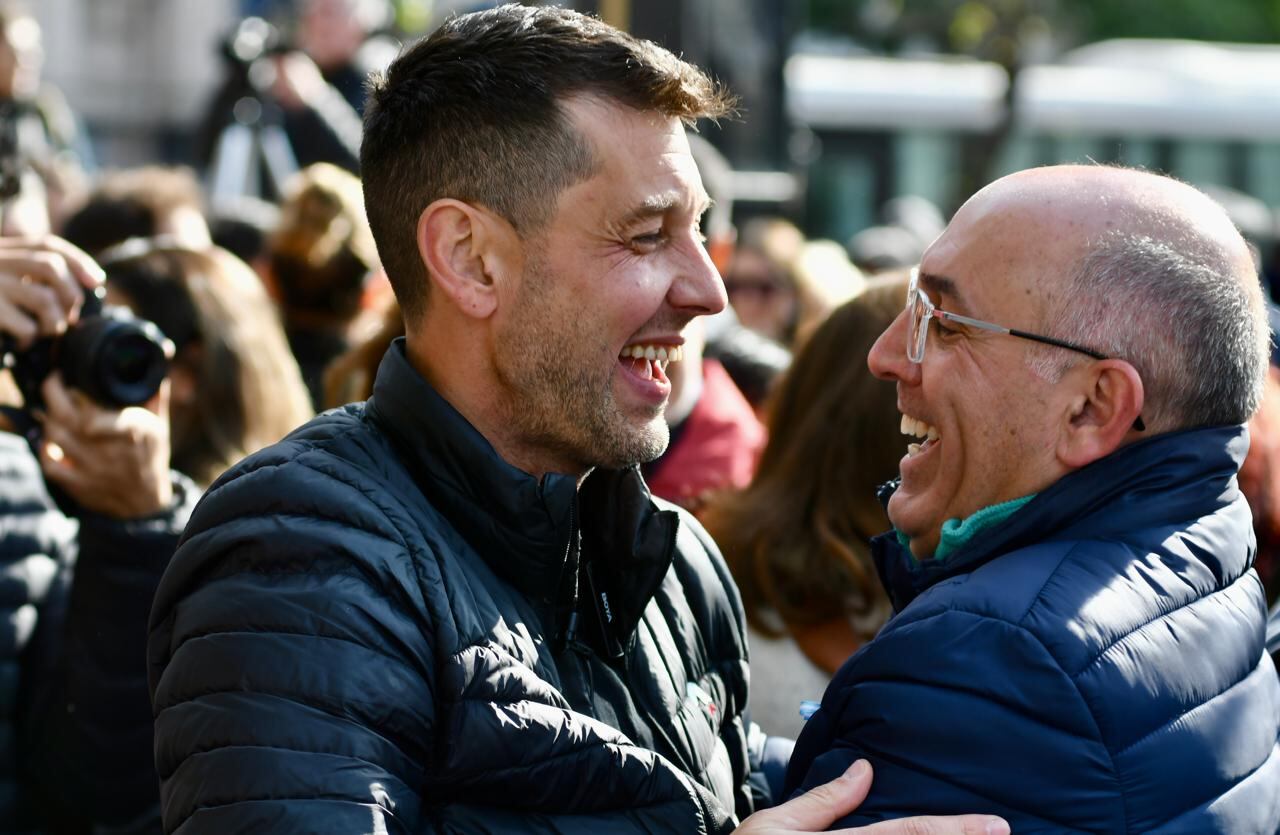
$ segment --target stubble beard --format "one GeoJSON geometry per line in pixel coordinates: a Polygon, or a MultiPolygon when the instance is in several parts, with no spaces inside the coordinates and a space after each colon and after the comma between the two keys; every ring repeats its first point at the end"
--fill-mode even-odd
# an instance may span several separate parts
{"type": "Polygon", "coordinates": [[[520,438],[578,472],[593,468],[620,469],[654,460],[666,450],[671,435],[661,409],[649,421],[628,418],[618,406],[613,387],[618,357],[609,357],[610,347],[603,337],[576,334],[564,311],[557,311],[550,299],[556,277],[550,274],[541,259],[531,257],[523,279],[518,315],[500,349],[497,365],[498,376],[508,392],[506,420],[520,438]]]}

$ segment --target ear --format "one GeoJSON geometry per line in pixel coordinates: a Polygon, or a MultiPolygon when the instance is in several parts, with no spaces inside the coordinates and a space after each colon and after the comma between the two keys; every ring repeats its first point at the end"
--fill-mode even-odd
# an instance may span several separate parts
{"type": "Polygon", "coordinates": [[[438,292],[463,314],[472,318],[483,319],[492,315],[499,305],[497,287],[514,270],[520,269],[516,256],[519,247],[511,247],[516,234],[508,222],[488,211],[454,199],[445,198],[433,202],[420,215],[416,230],[416,239],[420,255],[438,292]]]}
{"type": "Polygon", "coordinates": [[[1144,407],[1144,390],[1141,378],[1134,367],[1124,360],[1107,359],[1082,367],[1083,379],[1073,394],[1056,450],[1059,461],[1074,470],[1112,453],[1125,443],[1142,437],[1134,425],[1144,407]]]}

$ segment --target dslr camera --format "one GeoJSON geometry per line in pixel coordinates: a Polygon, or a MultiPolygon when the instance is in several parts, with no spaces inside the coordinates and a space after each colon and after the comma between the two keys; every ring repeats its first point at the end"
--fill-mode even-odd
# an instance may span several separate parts
{"type": "MultiPolygon", "coordinates": [[[[23,398],[25,412],[44,407],[40,386],[52,370],[60,371],[66,384],[81,390],[104,406],[118,408],[141,404],[152,398],[167,374],[172,346],[154,323],[135,318],[126,309],[104,305],[102,288],[85,291],[78,321],[59,337],[40,338],[25,350],[19,351],[11,338],[0,338],[0,360],[11,372],[23,398]]],[[[18,142],[18,112],[11,104],[0,104],[0,211],[8,211],[8,202],[20,195],[23,173],[30,166],[18,142]]]]}
{"type": "Polygon", "coordinates": [[[51,372],[59,370],[66,385],[79,389],[103,406],[118,408],[142,404],[154,397],[169,369],[172,346],[155,324],[135,317],[125,308],[105,305],[102,296],[103,290],[86,290],[78,321],[60,336],[40,338],[26,350],[18,351],[7,338],[4,345],[4,364],[11,372],[24,400],[25,410],[44,407],[40,386],[51,372]]]}

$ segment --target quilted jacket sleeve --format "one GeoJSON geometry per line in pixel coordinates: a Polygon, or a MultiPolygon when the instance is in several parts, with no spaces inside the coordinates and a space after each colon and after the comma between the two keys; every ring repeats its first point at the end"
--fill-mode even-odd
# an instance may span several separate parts
{"type": "Polygon", "coordinates": [[[153,828],[158,814],[158,798],[152,758],[152,725],[144,660],[148,615],[155,590],[177,544],[199,491],[188,479],[174,473],[175,506],[145,519],[121,521],[85,513],[80,522],[75,559],[65,559],[41,618],[42,632],[28,657],[24,754],[30,805],[40,809],[50,830],[79,821],[113,829],[153,828]]]}
{"type": "Polygon", "coordinates": [[[284,460],[298,450],[285,446],[247,472],[215,485],[197,510],[187,535],[162,583],[153,609],[148,654],[156,732],[155,750],[165,831],[182,833],[277,832],[414,832],[427,749],[435,738],[429,624],[424,623],[413,559],[377,497],[364,494],[355,475],[322,471],[284,460]]]}
{"type": "Polygon", "coordinates": [[[846,663],[828,689],[820,709],[802,733],[790,764],[788,788],[806,790],[835,778],[858,758],[868,758],[876,773],[870,796],[841,826],[920,814],[994,813],[1019,822],[1015,831],[1125,831],[1125,820],[1109,755],[1090,712],[1075,685],[1035,636],[1013,623],[968,612],[946,610],[901,626],[893,625],[846,663]],[[1062,809],[1063,819],[1049,820],[1026,810],[1030,798],[1038,809],[1062,809]]]}

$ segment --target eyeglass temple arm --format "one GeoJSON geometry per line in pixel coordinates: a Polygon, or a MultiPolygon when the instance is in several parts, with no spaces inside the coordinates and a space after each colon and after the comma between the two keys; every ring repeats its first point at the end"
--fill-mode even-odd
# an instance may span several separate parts
{"type": "MultiPolygon", "coordinates": [[[[1065,341],[1012,329],[1006,329],[1009,334],[1019,337],[1075,351],[1099,360],[1110,359],[1107,355],[1065,341]]],[[[1145,423],[1139,414],[1133,422],[1133,429],[1140,432],[1146,429],[1145,423]]]]}
{"type": "MultiPolygon", "coordinates": [[[[945,311],[935,309],[931,311],[933,316],[946,319],[984,330],[1011,335],[1029,340],[1051,345],[1084,354],[1098,360],[1109,359],[1107,355],[1066,341],[1005,327],[988,322],[945,311]]],[[[1140,415],[1135,418],[1133,428],[1138,431],[1146,431],[1145,423],[1140,415]]]]}
{"type": "Polygon", "coordinates": [[[1063,348],[1087,355],[1098,360],[1108,359],[1107,355],[1067,341],[1015,329],[1005,327],[988,322],[949,312],[934,309],[933,315],[973,327],[993,332],[1007,334],[1026,339],[1063,348]]]}

